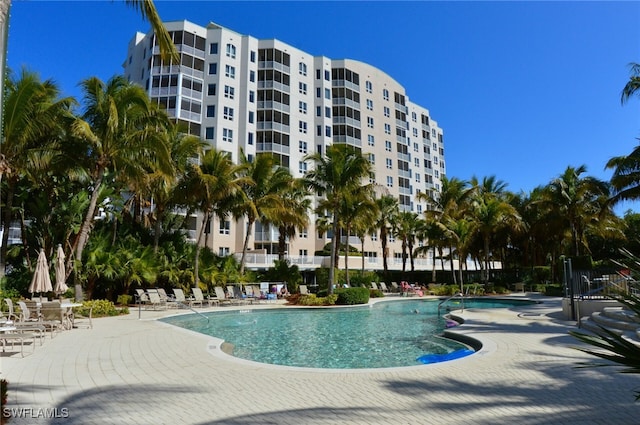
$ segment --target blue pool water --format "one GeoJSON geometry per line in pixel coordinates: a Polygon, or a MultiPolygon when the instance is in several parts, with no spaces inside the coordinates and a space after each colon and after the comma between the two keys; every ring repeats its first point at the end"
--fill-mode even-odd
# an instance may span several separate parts
{"type": "MultiPolygon", "coordinates": [[[[319,368],[378,368],[408,366],[423,364],[416,359],[427,354],[449,354],[469,347],[460,343],[440,336],[447,325],[445,319],[437,314],[438,300],[404,300],[377,303],[373,305],[352,308],[248,310],[206,313],[211,321],[204,320],[200,315],[194,314],[170,317],[162,320],[168,323],[225,340],[231,346],[233,355],[240,358],[265,363],[280,365],[319,368]]],[[[478,299],[465,301],[465,308],[489,308],[510,307],[521,303],[514,301],[478,299]]],[[[459,301],[446,303],[453,308],[460,308],[459,301]]]]}

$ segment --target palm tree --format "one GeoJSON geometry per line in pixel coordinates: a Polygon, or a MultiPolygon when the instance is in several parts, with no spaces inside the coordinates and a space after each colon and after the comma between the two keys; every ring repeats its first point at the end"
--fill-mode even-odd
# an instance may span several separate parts
{"type": "Polygon", "coordinates": [[[631,75],[629,80],[623,89],[621,95],[621,101],[623,104],[632,96],[636,94],[640,93],[640,63],[632,63],[629,64],[631,75]]]}
{"type": "Polygon", "coordinates": [[[223,218],[227,215],[229,205],[228,201],[236,196],[241,189],[241,184],[247,180],[238,176],[242,167],[232,163],[228,153],[213,149],[206,152],[199,164],[192,164],[178,188],[184,205],[194,207],[202,213],[202,221],[196,244],[194,270],[195,286],[199,284],[199,268],[200,248],[203,234],[208,222],[210,222],[213,215],[223,218]]]}
{"type": "Polygon", "coordinates": [[[610,181],[614,192],[611,200],[613,204],[627,200],[632,201],[640,199],[640,145],[637,145],[629,155],[613,157],[606,164],[606,168],[614,170],[610,181]]]}
{"type": "Polygon", "coordinates": [[[378,213],[374,227],[380,232],[379,236],[381,243],[383,263],[383,268],[385,276],[388,276],[388,244],[388,236],[392,228],[392,224],[396,219],[397,215],[399,212],[397,199],[389,195],[385,195],[375,199],[377,207],[378,213]]]}
{"type": "Polygon", "coordinates": [[[401,239],[402,255],[402,271],[404,274],[406,270],[407,248],[409,251],[409,255],[411,258],[411,269],[414,270],[413,263],[413,244],[414,246],[417,231],[418,217],[416,213],[407,211],[403,211],[398,214],[393,226],[393,232],[396,237],[401,239]]]}
{"type": "Polygon", "coordinates": [[[258,154],[253,162],[250,162],[242,155],[243,174],[247,178],[242,186],[243,195],[233,209],[235,218],[246,217],[247,222],[240,266],[240,275],[244,274],[244,270],[249,240],[251,236],[253,227],[256,221],[267,224],[277,217],[282,215],[287,208],[280,194],[287,188],[291,181],[291,175],[288,169],[277,165],[273,156],[268,154],[258,154]]]}
{"type": "Polygon", "coordinates": [[[175,202],[175,192],[179,183],[188,169],[190,162],[203,153],[204,144],[200,138],[183,133],[179,129],[177,125],[171,124],[168,129],[167,133],[163,134],[168,138],[166,142],[169,147],[173,166],[170,174],[159,168],[155,168],[148,176],[148,192],[152,198],[153,207],[151,213],[151,219],[154,226],[154,252],[158,253],[159,242],[163,232],[162,226],[167,213],[175,202]]]}
{"type": "Polygon", "coordinates": [[[167,31],[157,11],[153,0],[125,0],[125,3],[138,11],[143,19],[148,20],[156,36],[160,50],[161,55],[163,60],[167,61],[170,59],[177,61],[179,60],[179,55],[169,33],[167,31]]]}
{"type": "Polygon", "coordinates": [[[600,197],[609,195],[609,188],[606,183],[590,176],[581,177],[586,171],[586,166],[583,165],[577,168],[569,166],[562,175],[552,181],[547,187],[547,201],[551,207],[556,209],[559,216],[565,217],[566,229],[570,232],[571,254],[577,256],[581,255],[586,244],[585,233],[588,224],[597,218],[601,211],[600,205],[597,201],[600,197]]]}
{"type": "Polygon", "coordinates": [[[70,108],[76,101],[71,98],[58,99],[59,90],[55,83],[50,80],[42,82],[36,73],[23,69],[16,79],[12,74],[6,82],[6,94],[4,106],[4,140],[2,144],[2,175],[6,176],[7,188],[7,195],[3,212],[4,229],[0,254],[0,277],[4,276],[10,223],[12,222],[14,194],[16,186],[21,178],[50,168],[56,156],[60,154],[60,141],[64,136],[64,123],[71,118],[70,108]]]}
{"type": "MultiPolygon", "coordinates": [[[[167,126],[167,117],[152,106],[146,93],[140,86],[129,83],[123,76],[115,76],[106,83],[95,77],[83,81],[81,85],[84,96],[85,109],[82,118],[74,122],[74,134],[86,141],[86,168],[90,181],[91,198],[83,223],[74,243],[75,249],[75,261],[81,264],[83,250],[88,240],[93,223],[100,195],[110,173],[129,179],[138,179],[150,168],[157,167],[170,174],[171,167],[170,156],[163,131],[167,126]]],[[[73,259],[69,255],[68,266],[73,259]]]]}
{"type": "Polygon", "coordinates": [[[294,178],[290,175],[288,186],[278,194],[285,208],[276,211],[270,218],[269,224],[275,226],[278,230],[278,257],[279,261],[283,262],[286,249],[286,240],[295,238],[299,231],[305,230],[309,224],[309,211],[311,207],[311,200],[303,179],[294,178]]]}
{"type": "Polygon", "coordinates": [[[360,152],[347,145],[337,144],[327,148],[325,156],[318,153],[306,157],[315,163],[314,169],[308,172],[305,178],[308,186],[316,192],[318,196],[322,196],[327,200],[324,204],[331,213],[333,222],[332,228],[331,263],[329,274],[329,294],[333,293],[335,261],[338,239],[339,213],[342,200],[359,189],[362,185],[362,180],[369,175],[371,164],[360,152]]]}

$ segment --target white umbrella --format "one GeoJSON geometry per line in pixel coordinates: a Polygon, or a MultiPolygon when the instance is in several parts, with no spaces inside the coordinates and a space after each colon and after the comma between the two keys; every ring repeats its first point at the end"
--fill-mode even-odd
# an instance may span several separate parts
{"type": "Polygon", "coordinates": [[[44,292],[48,292],[53,290],[49,273],[49,269],[47,261],[46,256],[43,249],[41,249],[38,257],[35,272],[32,279],[31,283],[29,287],[29,291],[32,295],[36,292],[40,293],[44,292]]]}
{"type": "Polygon", "coordinates": [[[58,294],[63,294],[69,289],[65,282],[66,275],[65,262],[64,264],[65,256],[64,251],[61,245],[59,243],[57,250],[56,258],[56,262],[54,267],[55,271],[55,276],[56,284],[54,292],[58,294]]]}

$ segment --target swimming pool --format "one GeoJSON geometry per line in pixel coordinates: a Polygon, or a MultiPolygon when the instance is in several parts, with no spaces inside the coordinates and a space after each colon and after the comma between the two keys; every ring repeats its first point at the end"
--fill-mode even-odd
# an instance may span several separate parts
{"type": "MultiPolygon", "coordinates": [[[[446,354],[469,347],[459,342],[440,336],[447,325],[445,318],[437,314],[439,300],[416,299],[380,302],[372,305],[349,308],[312,309],[292,308],[261,310],[238,310],[207,313],[211,321],[206,321],[200,315],[192,314],[170,317],[162,320],[167,323],[226,340],[233,356],[257,362],[299,367],[347,369],[352,368],[381,368],[419,365],[417,358],[426,354],[446,354]]],[[[512,307],[523,302],[507,300],[473,299],[464,301],[466,308],[489,308],[512,307]]],[[[458,300],[447,302],[454,308],[459,308],[458,300]]]]}

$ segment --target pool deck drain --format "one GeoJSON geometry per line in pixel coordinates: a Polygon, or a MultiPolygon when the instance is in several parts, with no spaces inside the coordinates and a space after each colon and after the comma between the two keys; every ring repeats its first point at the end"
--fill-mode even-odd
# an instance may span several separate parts
{"type": "Polygon", "coordinates": [[[454,331],[479,339],[484,345],[480,352],[458,360],[415,367],[331,372],[277,367],[234,360],[223,354],[210,355],[210,346],[218,346],[213,338],[178,329],[151,319],[165,316],[174,312],[142,311],[143,320],[138,320],[137,311],[127,316],[95,319],[93,329],[74,329],[45,340],[33,353],[21,358],[19,353],[7,352],[0,357],[1,377],[9,381],[8,409],[22,416],[12,418],[10,424],[276,424],[455,424],[468,423],[491,424],[637,424],[637,406],[632,392],[640,387],[640,377],[617,373],[614,368],[575,368],[579,363],[592,358],[572,348],[579,343],[566,333],[576,325],[561,319],[561,300],[557,298],[533,297],[545,303],[509,309],[477,310],[459,313],[466,321],[454,331]],[[39,409],[58,409],[59,418],[33,417],[39,409]]]}

